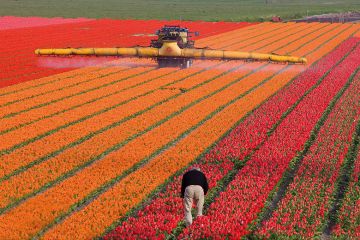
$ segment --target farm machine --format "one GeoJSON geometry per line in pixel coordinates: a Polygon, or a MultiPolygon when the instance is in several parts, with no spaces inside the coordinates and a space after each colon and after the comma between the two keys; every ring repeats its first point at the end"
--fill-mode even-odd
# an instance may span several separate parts
{"type": "MultiPolygon", "coordinates": [[[[193,49],[195,43],[192,39],[192,33],[187,28],[183,28],[179,26],[172,26],[166,25],[159,30],[157,30],[155,34],[159,37],[157,39],[151,40],[150,47],[154,48],[161,49],[163,45],[172,42],[176,42],[177,46],[172,47],[178,47],[181,49],[189,48],[187,49],[193,49]]],[[[187,68],[191,66],[193,61],[192,58],[180,57],[175,57],[157,56],[154,60],[158,62],[159,67],[168,67],[166,66],[176,67],[178,66],[182,68],[187,68]]],[[[197,36],[200,34],[198,32],[194,32],[195,36],[197,36]]]]}
{"type": "Polygon", "coordinates": [[[194,59],[214,59],[233,60],[240,59],[260,61],[280,62],[287,63],[299,63],[304,64],[307,62],[306,58],[291,56],[250,52],[245,52],[226,50],[218,50],[203,48],[194,48],[194,40],[192,40],[192,34],[198,35],[198,33],[190,32],[186,27],[164,25],[160,30],[156,31],[157,39],[152,40],[149,47],[111,48],[71,48],[49,49],[36,49],[34,54],[41,55],[66,56],[73,55],[102,56],[127,56],[153,58],[157,62],[159,67],[174,67],[187,68],[191,66],[194,59]]]}

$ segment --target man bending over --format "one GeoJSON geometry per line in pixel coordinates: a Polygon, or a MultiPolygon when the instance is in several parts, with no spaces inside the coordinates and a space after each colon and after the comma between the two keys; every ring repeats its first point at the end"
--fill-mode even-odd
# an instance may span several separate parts
{"type": "Polygon", "coordinates": [[[200,170],[200,168],[194,167],[184,174],[182,180],[181,192],[181,196],[183,199],[185,216],[185,220],[186,226],[192,225],[192,216],[191,212],[192,206],[194,199],[196,202],[196,216],[202,216],[203,205],[204,203],[204,197],[208,190],[208,183],[205,175],[200,170]]]}

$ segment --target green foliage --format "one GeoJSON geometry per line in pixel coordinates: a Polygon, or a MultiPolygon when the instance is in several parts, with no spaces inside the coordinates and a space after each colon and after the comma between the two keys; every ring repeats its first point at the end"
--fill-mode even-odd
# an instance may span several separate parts
{"type": "Polygon", "coordinates": [[[260,22],[268,20],[276,14],[284,19],[288,19],[301,18],[302,16],[333,12],[342,12],[352,10],[360,10],[360,4],[358,0],[332,0],[334,1],[320,0],[315,1],[309,0],[202,0],[193,1],[187,0],[125,0],[109,0],[105,1],[93,0],[78,0],[74,1],[66,0],[62,1],[52,0],[1,0],[0,15],[33,16],[56,17],[78,17],[101,18],[126,19],[170,19],[193,20],[218,21],[256,21],[260,22]]]}

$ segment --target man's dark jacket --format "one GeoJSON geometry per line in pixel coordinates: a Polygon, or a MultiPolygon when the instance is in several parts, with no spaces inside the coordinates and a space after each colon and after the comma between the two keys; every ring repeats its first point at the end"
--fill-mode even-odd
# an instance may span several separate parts
{"type": "Polygon", "coordinates": [[[194,169],[189,171],[184,174],[182,179],[181,194],[182,199],[184,196],[185,188],[190,185],[199,185],[203,188],[204,192],[204,194],[206,194],[208,190],[208,183],[205,175],[200,171],[194,169]]]}

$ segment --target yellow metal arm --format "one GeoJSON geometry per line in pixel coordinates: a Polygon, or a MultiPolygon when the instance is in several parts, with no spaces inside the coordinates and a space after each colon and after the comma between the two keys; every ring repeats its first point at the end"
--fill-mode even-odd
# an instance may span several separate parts
{"type": "Polygon", "coordinates": [[[163,46],[160,48],[143,47],[125,48],[75,48],[53,49],[39,49],[35,50],[35,54],[40,55],[85,55],[108,56],[127,56],[150,57],[165,57],[188,58],[221,59],[248,59],[278,62],[299,63],[306,64],[307,62],[306,58],[301,57],[280,55],[249,52],[244,52],[224,50],[193,49],[189,48],[179,49],[177,42],[171,41],[164,41],[163,46]]]}

